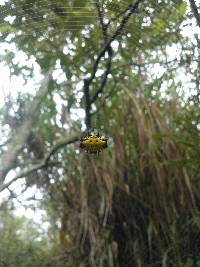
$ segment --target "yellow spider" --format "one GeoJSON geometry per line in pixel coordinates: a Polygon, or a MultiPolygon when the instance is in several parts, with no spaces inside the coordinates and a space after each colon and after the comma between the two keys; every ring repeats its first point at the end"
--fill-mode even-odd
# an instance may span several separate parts
{"type": "Polygon", "coordinates": [[[104,137],[102,137],[98,134],[91,134],[87,133],[89,134],[85,137],[81,138],[80,143],[80,148],[85,150],[88,153],[98,154],[100,152],[104,149],[107,148],[107,141],[108,139],[104,137]]]}

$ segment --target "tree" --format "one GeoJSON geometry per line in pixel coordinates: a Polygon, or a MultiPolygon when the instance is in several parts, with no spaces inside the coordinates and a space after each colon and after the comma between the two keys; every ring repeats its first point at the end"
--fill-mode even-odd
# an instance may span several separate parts
{"type": "Polygon", "coordinates": [[[32,221],[28,220],[24,217],[22,218],[16,217],[13,213],[13,205],[9,202],[4,202],[1,206],[1,231],[0,236],[1,240],[0,249],[0,262],[1,266],[19,266],[21,267],[26,266],[26,267],[35,265],[33,266],[51,266],[50,255],[48,255],[49,251],[45,251],[44,247],[48,248],[47,240],[45,236],[42,237],[38,230],[38,225],[34,225],[32,221]]]}
{"type": "MultiPolygon", "coordinates": [[[[158,263],[165,266],[176,263],[181,266],[185,261],[184,257],[199,256],[197,251],[192,252],[192,246],[199,247],[199,241],[192,237],[192,233],[199,230],[198,223],[194,222],[198,215],[198,185],[193,182],[198,168],[199,149],[196,145],[199,133],[196,108],[193,104],[183,105],[183,98],[178,95],[177,90],[185,83],[177,78],[181,70],[192,75],[191,81],[195,76],[192,69],[198,59],[195,54],[191,56],[191,42],[182,35],[180,26],[189,15],[184,1],[113,1],[96,1],[93,6],[89,1],[56,1],[36,1],[30,2],[16,0],[2,4],[1,22],[2,42],[9,44],[14,43],[18,50],[24,52],[28,58],[34,57],[44,77],[43,81],[35,96],[28,94],[13,100],[8,98],[2,113],[2,125],[8,123],[10,135],[1,150],[1,190],[8,188],[19,178],[25,177],[27,188],[35,185],[42,191],[44,198],[40,205],[46,209],[51,222],[52,232],[59,235],[60,263],[78,266],[112,266],[116,263],[120,266],[139,266],[158,263]],[[84,131],[93,127],[101,130],[110,137],[110,148],[98,158],[87,157],[79,152],[77,142],[84,131]],[[180,52],[178,57],[171,58],[167,52],[170,46],[177,46],[180,52]],[[4,180],[11,170],[15,170],[15,175],[8,183],[4,180]],[[85,114],[84,118],[73,118],[76,110],[85,114]],[[11,111],[14,100],[17,111],[13,116],[11,111]],[[56,71],[65,78],[61,81],[56,77],[56,71]],[[153,70],[154,66],[158,66],[163,71],[153,70]],[[186,250],[187,242],[194,244],[186,250]],[[182,235],[188,237],[182,241],[182,235]],[[192,112],[192,120],[188,115],[192,112]]],[[[23,72],[28,66],[19,67],[15,62],[13,51],[7,51],[5,60],[11,69],[12,75],[23,72]]],[[[29,79],[35,70],[28,68],[29,73],[24,79],[29,79]]]]}

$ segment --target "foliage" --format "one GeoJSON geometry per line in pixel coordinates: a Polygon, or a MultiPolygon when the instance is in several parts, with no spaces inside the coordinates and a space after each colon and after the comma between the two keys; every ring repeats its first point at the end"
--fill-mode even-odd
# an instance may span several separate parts
{"type": "Polygon", "coordinates": [[[0,221],[1,230],[0,260],[7,266],[22,266],[94,267],[165,266],[189,267],[199,263],[200,232],[199,215],[199,180],[200,155],[199,138],[199,83],[198,68],[199,64],[198,37],[185,37],[182,31],[183,25],[191,19],[191,14],[185,1],[145,1],[79,1],[75,0],[65,1],[13,0],[1,4],[0,21],[1,43],[7,46],[1,58],[10,68],[11,76],[20,75],[26,82],[35,75],[35,69],[39,68],[44,77],[43,87],[37,88],[37,93],[21,94],[15,99],[8,95],[0,112],[1,138],[7,141],[1,146],[1,168],[20,144],[10,168],[16,175],[11,182],[6,183],[7,177],[0,176],[1,190],[8,188],[11,198],[19,199],[10,185],[25,177],[25,189],[36,187],[43,196],[37,207],[45,210],[49,224],[48,237],[41,234],[34,223],[24,218],[15,217],[7,204],[1,209],[2,215],[0,221]],[[79,150],[79,140],[90,125],[108,138],[108,147],[98,155],[89,155],[79,150]],[[18,65],[17,56],[19,52],[26,56],[25,62],[18,65]],[[34,59],[35,63],[27,66],[34,59]]]}
{"type": "Polygon", "coordinates": [[[38,225],[34,224],[31,220],[29,220],[24,217],[16,217],[13,213],[13,209],[12,205],[8,202],[4,202],[1,206],[1,222],[0,226],[1,228],[0,237],[1,241],[0,246],[0,266],[26,267],[31,266],[40,266],[53,266],[50,261],[51,257],[49,253],[50,252],[50,248],[46,236],[42,237],[40,232],[38,230],[38,225]]]}

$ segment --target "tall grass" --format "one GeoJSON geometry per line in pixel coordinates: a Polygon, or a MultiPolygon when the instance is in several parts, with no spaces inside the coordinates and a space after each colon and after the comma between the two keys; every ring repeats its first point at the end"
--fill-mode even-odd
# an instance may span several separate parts
{"type": "Polygon", "coordinates": [[[62,189],[70,193],[71,207],[66,203],[61,221],[61,242],[63,254],[67,256],[66,262],[76,262],[76,266],[117,266],[121,267],[136,266],[187,266],[188,259],[200,260],[200,219],[199,215],[200,207],[200,193],[199,182],[193,180],[198,164],[193,165],[194,158],[194,154],[185,143],[184,135],[190,143],[194,137],[186,132],[175,120],[178,115],[184,116],[185,109],[181,107],[179,100],[173,100],[173,109],[170,102],[162,104],[155,101],[151,101],[129,89],[125,89],[116,105],[105,109],[102,115],[104,119],[105,130],[110,137],[109,148],[98,157],[81,154],[76,169],[76,177],[71,177],[62,189]]]}

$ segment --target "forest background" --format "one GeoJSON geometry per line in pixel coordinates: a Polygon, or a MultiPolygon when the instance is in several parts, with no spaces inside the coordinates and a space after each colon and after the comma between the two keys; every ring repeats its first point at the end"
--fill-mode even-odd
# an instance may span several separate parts
{"type": "Polygon", "coordinates": [[[8,68],[12,87],[10,91],[6,86],[1,76],[0,147],[0,266],[11,267],[86,267],[102,267],[163,266],[194,267],[200,266],[200,113],[200,89],[199,85],[200,73],[200,17],[198,1],[166,0],[103,0],[99,1],[79,0],[8,0],[0,2],[0,57],[1,69],[8,68]],[[91,128],[108,138],[108,148],[97,155],[84,153],[79,147],[80,139],[91,128]],[[21,88],[17,81],[21,81],[21,88]]]}

